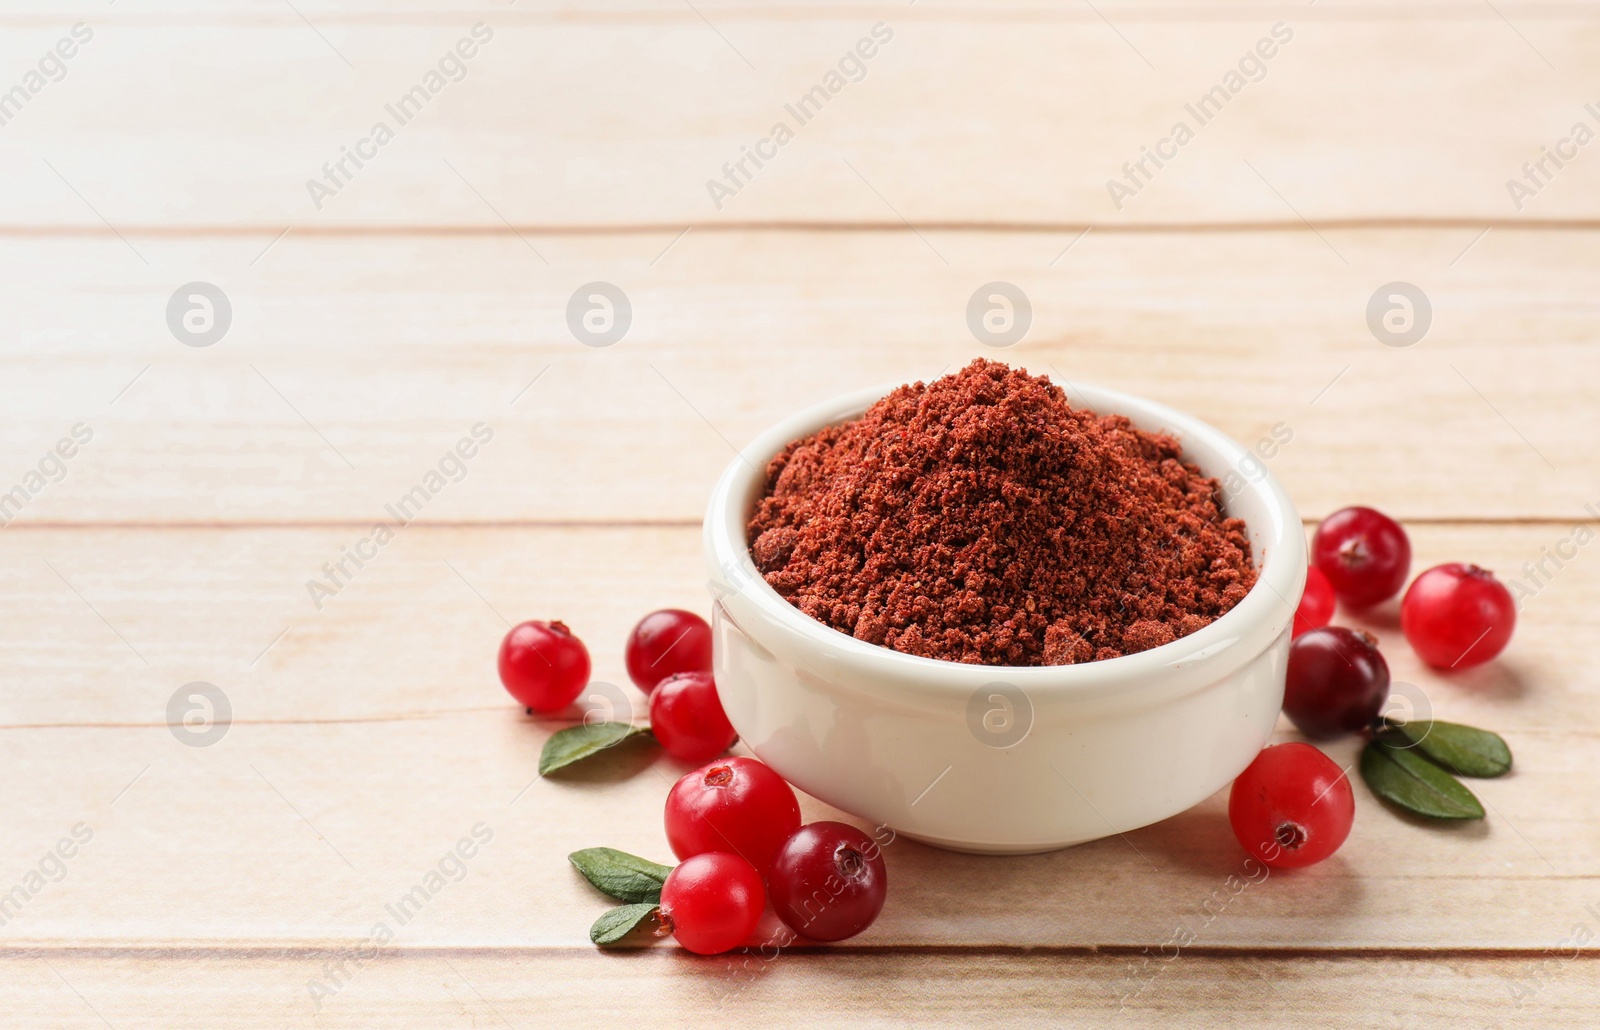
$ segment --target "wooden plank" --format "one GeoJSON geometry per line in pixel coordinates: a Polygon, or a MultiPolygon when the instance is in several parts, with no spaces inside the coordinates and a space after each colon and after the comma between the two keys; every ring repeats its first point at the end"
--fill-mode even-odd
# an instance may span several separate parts
{"type": "MultiPolygon", "coordinates": [[[[699,21],[697,14],[667,0],[550,0],[509,9],[486,0],[452,4],[431,0],[322,0],[295,5],[314,23],[450,21],[466,14],[493,14],[514,21],[699,21]]],[[[1062,6],[1049,0],[1008,0],[1003,5],[977,0],[944,0],[920,3],[911,11],[889,2],[864,3],[845,0],[707,0],[694,6],[705,15],[737,20],[829,18],[882,16],[889,13],[911,19],[1004,21],[1018,19],[1105,23],[1094,10],[1062,6]]],[[[1293,13],[1308,20],[1407,18],[1490,20],[1498,16],[1471,0],[1402,0],[1384,4],[1341,2],[1307,9],[1289,0],[1197,0],[1189,3],[1107,0],[1094,6],[1118,22],[1232,20],[1293,13]]],[[[95,0],[63,0],[54,4],[20,1],[0,12],[0,24],[59,23],[69,17],[95,14],[115,23],[237,24],[304,23],[295,13],[269,0],[239,0],[222,10],[201,0],[153,0],[133,10],[103,10],[95,0]]],[[[1547,20],[1586,16],[1589,5],[1580,1],[1511,0],[1495,6],[1515,19],[1547,20]]]]}
{"type": "MultiPolygon", "coordinates": [[[[1583,149],[1519,207],[1505,185],[1573,129],[1600,94],[1584,71],[1600,37],[1592,7],[1514,25],[1499,17],[1311,20],[1275,9],[1236,21],[1131,21],[1119,28],[1081,10],[1068,22],[901,19],[903,8],[798,18],[754,13],[718,28],[680,8],[667,20],[631,17],[502,22],[499,13],[462,13],[448,24],[325,23],[320,29],[282,11],[272,25],[109,23],[4,126],[0,226],[114,228],[132,238],[164,225],[251,226],[269,235],[291,225],[662,226],[791,222],[1129,225],[1433,219],[1473,224],[1600,218],[1600,162],[1583,149]],[[494,33],[456,84],[441,87],[412,118],[388,113],[481,18],[494,33]],[[787,114],[881,20],[895,36],[812,118],[787,114]],[[1280,19],[1295,36],[1210,118],[1185,111],[1225,78],[1280,19]],[[747,163],[737,195],[717,206],[707,185],[782,121],[796,134],[759,171],[747,163]],[[384,121],[394,135],[357,168],[347,163],[334,196],[314,196],[308,185],[384,121]],[[1116,202],[1108,186],[1145,147],[1172,151],[1171,161],[1136,175],[1137,195],[1116,202]],[[1182,120],[1196,136],[1180,148],[1160,144],[1182,120]]],[[[20,28],[0,40],[0,63],[20,78],[65,33],[66,17],[20,28]]]]}
{"type": "MultiPolygon", "coordinates": [[[[480,823],[494,839],[397,934],[405,947],[577,947],[605,903],[564,862],[569,850],[602,844],[670,860],[658,814],[670,784],[686,769],[641,745],[561,783],[534,778],[541,742],[565,720],[528,719],[501,694],[491,659],[508,618],[563,617],[591,645],[597,679],[625,685],[620,646],[634,618],[655,605],[704,608],[696,529],[450,529],[415,526],[404,531],[317,612],[303,583],[353,538],[350,529],[29,530],[0,534],[0,635],[12,686],[0,698],[1,767],[8,783],[0,848],[0,886],[10,888],[80,821],[95,834],[66,870],[0,928],[7,946],[222,944],[340,946],[358,939],[480,823]],[[172,696],[196,680],[220,687],[233,713],[225,736],[209,747],[184,746],[166,722],[172,696]]],[[[1226,824],[1223,793],[1165,823],[1054,854],[1000,860],[950,854],[899,839],[884,848],[893,882],[890,903],[861,946],[1160,946],[1181,923],[1202,947],[1547,949],[1600,901],[1599,792],[1586,772],[1600,728],[1600,664],[1587,644],[1587,616],[1600,602],[1600,567],[1583,551],[1528,603],[1510,652],[1492,666],[1447,678],[1420,668],[1386,614],[1369,624],[1384,642],[1395,676],[1423,689],[1437,716],[1504,731],[1518,759],[1511,777],[1472,785],[1493,810],[1484,824],[1444,828],[1411,824],[1388,812],[1357,782],[1358,820],[1349,842],[1329,863],[1230,891],[1228,877],[1250,872],[1226,824]]],[[[1465,558],[1508,573],[1556,542],[1558,526],[1412,526],[1418,566],[1465,558]]],[[[1342,766],[1355,760],[1355,741],[1328,746],[1342,766]]],[[[836,814],[807,798],[808,819],[836,814]]]]}
{"type": "Polygon", "coordinates": [[[1310,516],[1357,499],[1448,524],[1411,523],[1420,565],[1466,557],[1512,573],[1561,545],[1592,493],[1595,176],[1585,153],[1519,210],[1504,186],[1595,99],[1593,9],[1569,4],[1050,4],[558,3],[447,9],[430,1],[201,4],[161,0],[131,7],[14,5],[1,15],[0,65],[21,73],[79,17],[97,38],[0,133],[0,297],[10,330],[0,364],[0,492],[80,421],[96,434],[0,537],[1,763],[0,891],[46,878],[21,908],[0,906],[0,1025],[332,1025],[774,1023],[1098,1024],[1123,1016],[1166,1025],[1512,1023],[1593,1026],[1600,896],[1589,758],[1599,727],[1585,622],[1600,586],[1585,549],[1529,600],[1513,652],[1489,669],[1447,678],[1418,669],[1386,611],[1373,622],[1400,677],[1420,684],[1439,715],[1503,729],[1518,752],[1514,776],[1476,786],[1493,811],[1486,825],[1439,830],[1393,818],[1359,784],[1356,834],[1332,863],[1227,892],[1243,865],[1217,796],[1167,823],[1051,856],[989,861],[893,842],[891,906],[870,933],[840,948],[697,961],[670,946],[623,957],[593,952],[583,931],[605,904],[562,861],[568,849],[602,842],[666,859],[659,804],[679,767],[638,748],[561,784],[532,778],[538,746],[563,721],[525,719],[500,694],[489,658],[508,617],[565,615],[592,644],[598,676],[621,682],[621,635],[645,607],[704,605],[694,521],[731,448],[794,407],[869,383],[927,376],[981,353],[1160,396],[1251,442],[1281,422],[1296,436],[1273,463],[1310,516]],[[720,211],[702,182],[879,18],[897,31],[868,73],[720,211]],[[1295,26],[1295,41],[1123,211],[1112,207],[1103,182],[1278,18],[1295,26]],[[496,27],[494,43],[322,211],[310,207],[303,183],[480,17],[496,27]],[[482,420],[497,436],[351,583],[315,605],[308,583],[482,420]],[[1035,329],[1010,351],[974,344],[962,313],[978,283],[1021,283],[1035,303],[1035,329]],[[219,346],[184,349],[163,326],[168,296],[195,278],[225,285],[238,322],[219,346]],[[596,278],[626,287],[638,321],[619,347],[581,349],[566,331],[567,297],[596,278]],[[1366,330],[1367,297],[1396,278],[1425,287],[1437,322],[1420,346],[1385,349],[1366,330]],[[200,679],[221,686],[233,719],[214,747],[185,747],[168,713],[200,679]],[[388,908],[433,871],[451,879],[404,924],[388,908]],[[397,926],[395,943],[335,974],[380,919],[397,926]],[[42,856],[74,831],[94,834],[60,867],[42,856]],[[445,854],[476,832],[480,844],[459,868],[445,854]],[[796,223],[894,230],[787,232],[796,223]]]}
{"type": "Polygon", "coordinates": [[[218,1028],[317,1026],[591,1026],[600,1018],[640,1025],[715,1027],[738,1024],[898,1027],[913,1019],[971,1026],[1100,1026],[1113,1019],[1180,1027],[1262,1025],[1390,1027],[1401,1012],[1407,1026],[1448,1029],[1492,1020],[1555,1027],[1593,1026],[1600,965],[1591,958],[1491,958],[1451,956],[1281,958],[1179,954],[1143,967],[1139,956],[1007,953],[877,954],[859,949],[697,959],[663,948],[622,957],[563,952],[418,952],[396,947],[350,969],[349,980],[337,991],[313,1003],[309,983],[322,982],[324,956],[300,953],[265,955],[49,953],[0,957],[9,1018],[19,1026],[140,1028],[170,1026],[176,1012],[218,1028]],[[1531,968],[1544,973],[1536,987],[1513,993],[1531,968]]]}
{"type": "Polygon", "coordinates": [[[656,232],[536,237],[548,268],[515,236],[283,237],[256,261],[271,237],[207,236],[140,242],[148,268],[115,240],[39,239],[0,244],[9,345],[0,359],[0,483],[8,490],[80,419],[95,433],[61,481],[35,492],[17,522],[370,521],[413,488],[479,421],[497,435],[419,514],[423,520],[698,520],[714,479],[739,447],[786,414],[853,389],[935,376],[981,355],[1154,397],[1207,419],[1250,446],[1282,422],[1295,435],[1269,463],[1308,517],[1361,501],[1409,518],[1574,518],[1600,499],[1595,346],[1597,232],[1362,231],[1310,232],[1087,234],[846,232],[656,232]],[[180,346],[163,314],[177,286],[196,279],[218,283],[232,300],[232,326],[218,345],[180,346]],[[1382,346],[1367,326],[1367,305],[1378,286],[1396,279],[1418,283],[1431,298],[1432,326],[1420,345],[1382,346]],[[631,297],[633,324],[620,344],[602,349],[578,345],[565,310],[582,283],[612,281],[631,297]],[[964,314],[979,285],[1001,279],[1031,296],[1033,326],[1017,347],[978,344],[964,314]]]}

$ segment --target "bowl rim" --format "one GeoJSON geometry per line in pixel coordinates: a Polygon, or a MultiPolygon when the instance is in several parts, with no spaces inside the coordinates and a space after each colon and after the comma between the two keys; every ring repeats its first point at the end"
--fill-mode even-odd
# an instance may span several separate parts
{"type": "MultiPolygon", "coordinates": [[[[778,594],[757,570],[745,539],[748,505],[744,498],[757,496],[770,460],[792,441],[809,435],[825,426],[855,418],[901,383],[857,390],[805,408],[774,424],[738,452],[719,478],[709,502],[703,532],[712,590],[720,605],[749,603],[767,624],[782,628],[791,639],[824,653],[833,665],[913,684],[920,694],[964,695],[979,687],[999,681],[1028,690],[1030,696],[1093,695],[1109,691],[1136,693],[1183,685],[1198,686],[1233,672],[1263,652],[1289,626],[1307,571],[1304,528],[1292,501],[1263,462],[1259,478],[1246,477],[1236,496],[1253,493],[1263,507],[1264,518],[1248,520],[1258,572],[1257,584],[1232,609],[1198,631],[1158,647],[1116,658],[1062,666],[1001,666],[970,664],[912,655],[857,639],[811,617],[778,594]]],[[[1163,404],[1116,390],[1050,376],[1076,408],[1128,417],[1138,428],[1166,432],[1180,439],[1185,458],[1218,479],[1254,454],[1215,427],[1163,404]],[[1190,448],[1204,452],[1206,460],[1198,460],[1190,448]]],[[[734,619],[743,632],[745,619],[734,619]]]]}

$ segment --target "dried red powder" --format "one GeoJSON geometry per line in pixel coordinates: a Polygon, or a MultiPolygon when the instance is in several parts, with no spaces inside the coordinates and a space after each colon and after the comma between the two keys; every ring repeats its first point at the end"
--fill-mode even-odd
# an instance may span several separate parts
{"type": "Polygon", "coordinates": [[[805,614],[857,638],[913,655],[986,665],[1072,664],[1142,651],[1194,632],[1235,606],[1257,580],[1243,521],[1222,517],[1217,482],[1183,461],[1175,438],[1134,429],[1126,418],[1073,409],[1059,387],[999,362],[978,359],[957,374],[896,389],[857,419],[792,443],[769,464],[764,493],[747,526],[754,560],[769,584],[805,614]]]}

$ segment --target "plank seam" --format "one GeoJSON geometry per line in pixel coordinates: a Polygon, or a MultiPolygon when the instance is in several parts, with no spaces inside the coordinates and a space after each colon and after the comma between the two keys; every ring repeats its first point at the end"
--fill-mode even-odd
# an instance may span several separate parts
{"type": "MultiPolygon", "coordinates": [[[[707,6],[703,9],[725,22],[788,24],[798,22],[814,23],[891,16],[901,22],[1089,26],[1105,24],[1099,12],[1069,8],[989,7],[907,9],[897,5],[863,4],[816,7],[707,6]]],[[[1387,24],[1397,22],[1497,22],[1501,17],[1488,8],[1470,5],[1409,7],[1372,5],[1320,8],[1291,4],[1253,6],[1240,4],[1198,9],[1177,5],[1116,8],[1116,22],[1179,25],[1254,22],[1292,14],[1298,21],[1387,24]]],[[[318,25],[386,26],[395,25],[459,25],[464,18],[492,16],[498,25],[700,25],[704,22],[691,11],[648,9],[537,11],[486,8],[465,10],[375,11],[314,11],[318,25]]],[[[144,28],[239,27],[303,30],[304,22],[287,13],[203,11],[119,12],[96,14],[99,23],[144,28]]],[[[1591,21],[1597,17],[1593,7],[1583,4],[1514,4],[1501,6],[1522,21],[1591,21]]],[[[72,24],[83,12],[54,13],[10,13],[0,19],[0,26],[28,27],[72,24]]]]}
{"type": "MultiPolygon", "coordinates": [[[[298,718],[230,719],[229,726],[310,726],[364,724],[380,724],[408,721],[430,721],[460,715],[503,713],[508,709],[503,705],[443,709],[431,711],[409,712],[380,715],[318,718],[298,718]]],[[[0,732],[17,730],[72,729],[132,729],[171,730],[171,723],[163,722],[63,722],[20,724],[0,724],[0,732]]],[[[579,720],[550,720],[575,725],[579,720]]]]}
{"type": "MultiPolygon", "coordinates": [[[[11,522],[0,528],[0,532],[53,531],[162,531],[343,530],[371,528],[371,518],[292,521],[140,521],[104,520],[11,522]]],[[[703,521],[698,518],[639,520],[619,519],[511,519],[412,521],[406,527],[439,530],[531,529],[617,530],[630,529],[699,529],[703,521]]],[[[1567,527],[1581,525],[1600,525],[1597,519],[1548,515],[1400,517],[1406,525],[1424,527],[1567,527]]],[[[1306,527],[1316,526],[1320,519],[1308,516],[1301,519],[1306,527]]]]}
{"type": "MultiPolygon", "coordinates": [[[[687,227],[699,233],[762,233],[785,234],[824,233],[874,233],[903,235],[921,231],[960,233],[1062,234],[1092,231],[1102,235],[1301,233],[1307,231],[1305,222],[1275,220],[1198,222],[1006,221],[915,219],[912,226],[900,221],[796,221],[776,219],[717,222],[675,221],[604,224],[491,223],[290,225],[290,238],[445,237],[593,236],[680,233],[687,227]]],[[[1389,218],[1372,216],[1347,216],[1312,219],[1318,229],[1416,231],[1497,229],[1503,232],[1589,232],[1600,230],[1600,218],[1511,219],[1458,216],[1389,218]]],[[[158,238],[276,236],[287,231],[280,223],[122,225],[117,231],[98,224],[0,224],[0,238],[109,238],[115,236],[158,238]]]]}
{"type": "MultiPolygon", "coordinates": [[[[1451,960],[1482,961],[1532,960],[1550,956],[1553,949],[1545,947],[1397,946],[1352,946],[1190,945],[1181,949],[1185,956],[1226,960],[1297,959],[1423,961],[1451,960]]],[[[224,943],[216,945],[110,944],[0,945],[0,961],[27,958],[149,958],[172,959],[223,958],[310,959],[346,953],[350,945],[346,940],[322,943],[273,945],[224,943]]],[[[861,945],[835,944],[784,948],[785,953],[807,955],[1003,956],[1028,958],[1143,957],[1160,943],[1147,944],[1053,945],[965,945],[933,944],[861,945]]],[[[603,954],[591,945],[428,945],[385,947],[378,960],[443,957],[528,958],[603,954]]],[[[1600,960],[1600,947],[1563,951],[1563,958],[1600,960]]],[[[672,956],[676,949],[644,947],[627,951],[672,956]]]]}

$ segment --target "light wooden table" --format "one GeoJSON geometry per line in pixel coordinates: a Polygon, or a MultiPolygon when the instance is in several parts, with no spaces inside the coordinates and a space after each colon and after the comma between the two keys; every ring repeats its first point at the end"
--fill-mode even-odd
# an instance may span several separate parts
{"type": "Polygon", "coordinates": [[[1600,12],[1580,4],[981,3],[376,3],[366,0],[16,2],[0,14],[0,91],[20,86],[0,128],[0,489],[26,488],[0,538],[0,815],[0,1025],[33,1027],[924,1024],[1594,1025],[1600,1018],[1600,789],[1596,785],[1600,547],[1567,543],[1599,506],[1600,147],[1561,144],[1576,122],[1600,129],[1600,12]],[[1282,424],[1294,437],[1270,462],[1309,520],[1347,503],[1373,503],[1405,519],[1422,566],[1472,559],[1531,586],[1512,648],[1493,666],[1446,678],[1419,667],[1385,611],[1374,621],[1397,677],[1420,686],[1439,716],[1502,730],[1517,754],[1513,776],[1473,785],[1492,810],[1485,823],[1441,829],[1398,819],[1357,783],[1358,823],[1342,852],[1319,867],[1219,895],[1242,862],[1218,796],[1165,823],[1048,856],[987,860],[894,843],[890,902],[872,931],[847,944],[760,960],[595,952],[585,932],[605,903],[566,866],[567,851],[601,843],[665,860],[659,806],[679,767],[645,752],[559,783],[534,780],[539,746],[560,722],[525,719],[498,687],[492,656],[509,619],[563,617],[590,643],[598,679],[624,683],[620,644],[634,619],[654,606],[706,607],[697,525],[712,480],[740,443],[794,408],[869,384],[932,377],[979,354],[1160,398],[1253,443],[1282,424]],[[480,422],[494,437],[319,608],[307,588],[480,422]],[[1033,322],[1021,344],[1000,351],[975,342],[964,312],[975,289],[997,280],[1027,293],[1033,322]],[[568,298],[595,280],[625,291],[632,325],[615,346],[583,347],[568,329],[568,298]],[[1368,298],[1396,280],[1426,293],[1432,325],[1415,346],[1385,346],[1368,327],[1368,298]],[[232,306],[221,341],[185,347],[167,325],[168,298],[192,281],[214,284],[232,306]],[[225,735],[207,747],[168,724],[169,701],[190,683],[214,684],[231,709],[225,735]],[[387,910],[478,825],[493,838],[403,926],[387,910]],[[1280,24],[1292,35],[1204,126],[1188,110],[1280,24]],[[717,209],[705,184],[784,119],[796,131],[717,209]],[[788,112],[880,23],[889,35],[803,126],[788,112]],[[1117,208],[1106,181],[1158,145],[1173,155],[1117,208]],[[1518,209],[1507,186],[1544,147],[1570,155],[1518,209]],[[370,155],[315,205],[310,187],[345,148],[370,155]],[[465,38],[464,77],[428,93],[428,73],[465,38]],[[90,439],[59,466],[46,454],[78,425],[90,439]],[[1559,550],[1570,557],[1535,584],[1522,569],[1559,550]],[[405,125],[385,108],[422,85],[405,125]],[[1180,119],[1194,139],[1163,145],[1180,119]]]}

